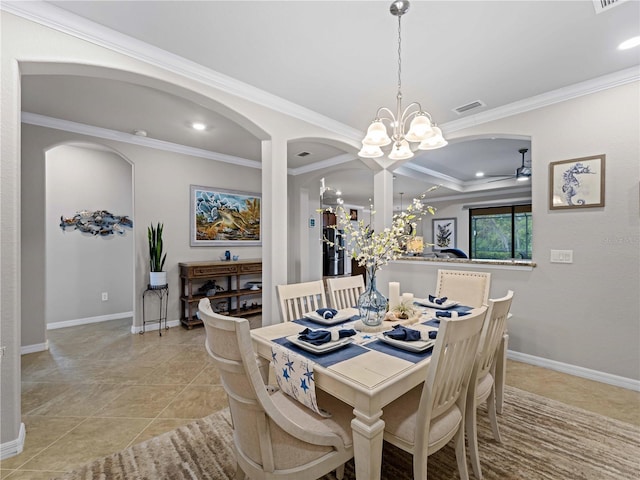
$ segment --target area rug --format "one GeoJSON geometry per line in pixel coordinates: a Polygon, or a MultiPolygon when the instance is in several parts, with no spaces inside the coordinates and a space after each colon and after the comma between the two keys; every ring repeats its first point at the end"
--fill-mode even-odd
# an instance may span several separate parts
{"type": "MultiPolygon", "coordinates": [[[[506,387],[504,413],[498,417],[503,443],[499,444],[493,440],[486,412],[481,406],[478,416],[478,437],[483,475],[486,480],[628,480],[640,478],[640,428],[510,387],[506,387]]],[[[235,462],[232,450],[232,434],[229,413],[227,409],[109,456],[96,460],[56,479],[60,480],[221,480],[234,479],[235,462]]],[[[410,480],[412,476],[412,457],[399,449],[384,443],[382,478],[386,480],[410,480]]],[[[447,480],[459,478],[453,449],[450,445],[428,458],[428,474],[430,480],[447,480]]],[[[346,465],[345,479],[355,480],[353,460],[346,465]]],[[[322,480],[335,480],[334,476],[330,474],[322,480]]]]}

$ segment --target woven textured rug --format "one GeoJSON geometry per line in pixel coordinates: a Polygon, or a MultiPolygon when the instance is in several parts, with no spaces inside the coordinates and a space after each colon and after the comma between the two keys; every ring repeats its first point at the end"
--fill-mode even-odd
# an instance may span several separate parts
{"type": "MultiPolygon", "coordinates": [[[[480,408],[478,418],[479,445],[483,475],[486,480],[628,480],[640,478],[640,428],[507,386],[504,411],[499,420],[503,443],[499,444],[493,440],[484,406],[480,408]]],[[[96,460],[62,476],[58,480],[224,480],[234,478],[235,469],[229,413],[226,409],[219,412],[109,456],[96,460]]],[[[382,478],[386,480],[408,480],[412,478],[412,457],[399,449],[384,443],[382,478]]],[[[459,478],[453,449],[450,445],[428,458],[429,480],[447,480],[459,478]]],[[[355,480],[353,460],[346,465],[345,479],[355,480]]],[[[328,475],[322,480],[334,480],[334,475],[328,475]]]]}

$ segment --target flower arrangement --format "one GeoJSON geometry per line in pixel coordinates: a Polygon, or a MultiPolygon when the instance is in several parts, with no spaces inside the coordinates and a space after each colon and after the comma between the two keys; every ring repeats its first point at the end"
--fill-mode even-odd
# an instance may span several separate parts
{"type": "MultiPolygon", "coordinates": [[[[356,222],[351,220],[349,215],[341,205],[334,210],[330,208],[326,210],[336,214],[336,220],[337,224],[334,228],[343,230],[347,240],[347,246],[351,247],[351,255],[357,261],[358,265],[364,267],[370,275],[376,273],[380,268],[399,257],[404,251],[404,247],[409,239],[415,235],[417,223],[426,213],[434,215],[435,209],[422,203],[425,193],[419,198],[414,198],[406,210],[393,215],[391,226],[385,228],[379,232],[375,232],[370,225],[365,225],[364,221],[360,220],[356,222]]],[[[324,239],[328,243],[333,246],[331,241],[324,239]]],[[[372,217],[376,212],[372,211],[372,217]]]]}
{"type": "MultiPolygon", "coordinates": [[[[422,203],[425,193],[419,198],[413,200],[406,210],[393,215],[391,225],[378,232],[374,231],[371,225],[365,225],[363,220],[357,221],[352,221],[350,216],[341,205],[335,208],[336,220],[337,225],[332,228],[342,229],[346,236],[346,246],[341,248],[351,247],[351,254],[358,264],[366,269],[366,286],[365,290],[358,299],[358,307],[361,320],[366,326],[376,326],[381,324],[388,308],[387,299],[376,288],[376,272],[391,261],[396,259],[403,253],[409,239],[415,235],[418,220],[426,213],[435,214],[435,209],[422,203]]],[[[324,241],[333,246],[333,242],[325,238],[324,241]]],[[[372,216],[376,213],[372,210],[372,216]]]]}

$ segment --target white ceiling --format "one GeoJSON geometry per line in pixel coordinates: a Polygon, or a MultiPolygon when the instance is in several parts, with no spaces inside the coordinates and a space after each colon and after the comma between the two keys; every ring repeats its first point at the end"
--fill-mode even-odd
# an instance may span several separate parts
{"type": "MultiPolygon", "coordinates": [[[[42,18],[54,15],[78,22],[76,15],[189,60],[364,132],[379,106],[394,107],[397,79],[397,20],[388,13],[389,1],[56,1],[12,6],[13,11],[39,9],[42,18]]],[[[640,33],[640,1],[630,0],[597,15],[591,0],[536,1],[413,1],[402,22],[402,88],[406,104],[418,100],[444,129],[470,117],[490,113],[513,103],[640,66],[640,48],[616,51],[617,44],[640,33]],[[460,116],[452,110],[477,99],[487,104],[460,116]]],[[[128,133],[136,129],[146,129],[149,137],[257,162],[261,159],[259,139],[216,111],[216,107],[199,98],[173,96],[152,87],[112,79],[68,75],[24,76],[23,111],[128,133]],[[190,121],[201,120],[213,127],[202,133],[188,129],[190,121]]],[[[434,183],[442,184],[439,195],[450,196],[481,189],[517,186],[513,180],[474,185],[477,169],[491,175],[512,174],[521,163],[520,147],[530,148],[525,158],[528,163],[535,148],[526,137],[503,139],[476,139],[421,154],[397,171],[394,191],[414,195],[434,183]]],[[[290,146],[289,169],[312,168],[314,163],[338,158],[342,164],[326,174],[329,182],[344,191],[346,203],[365,205],[372,191],[373,179],[355,153],[326,145],[301,142],[290,146]],[[296,157],[300,151],[310,152],[309,157],[296,157]]],[[[80,21],[97,32],[101,26],[80,21]]]]}

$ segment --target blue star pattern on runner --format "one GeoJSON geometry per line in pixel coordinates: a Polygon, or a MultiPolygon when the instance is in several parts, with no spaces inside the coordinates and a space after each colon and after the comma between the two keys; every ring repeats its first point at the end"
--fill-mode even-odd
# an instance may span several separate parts
{"type": "Polygon", "coordinates": [[[315,412],[326,417],[331,415],[326,412],[321,411],[317,403],[315,389],[314,368],[314,363],[306,358],[276,343],[272,343],[272,361],[278,385],[281,391],[286,394],[295,399],[315,412]]]}
{"type": "Polygon", "coordinates": [[[307,384],[305,378],[301,379],[301,383],[300,387],[304,391],[305,395],[309,389],[309,387],[307,384]]]}

